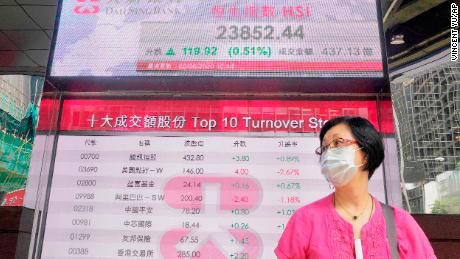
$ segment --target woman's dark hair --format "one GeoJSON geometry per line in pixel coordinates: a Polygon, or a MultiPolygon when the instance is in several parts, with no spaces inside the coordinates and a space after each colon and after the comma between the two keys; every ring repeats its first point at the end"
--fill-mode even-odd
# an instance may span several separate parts
{"type": "Polygon", "coordinates": [[[367,161],[364,167],[369,173],[369,179],[371,178],[375,170],[379,167],[382,162],[384,158],[384,148],[381,136],[372,124],[366,119],[360,117],[343,116],[332,119],[326,122],[321,130],[320,135],[320,145],[322,145],[323,139],[326,133],[333,127],[339,124],[344,124],[348,126],[351,130],[352,134],[359,145],[366,154],[367,161]]]}

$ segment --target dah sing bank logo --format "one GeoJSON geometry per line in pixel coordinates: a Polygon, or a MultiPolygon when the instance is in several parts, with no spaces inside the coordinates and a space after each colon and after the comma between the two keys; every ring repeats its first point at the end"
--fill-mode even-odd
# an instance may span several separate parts
{"type": "Polygon", "coordinates": [[[99,13],[100,10],[99,3],[100,0],[75,0],[77,1],[77,3],[73,10],[75,14],[95,14],[99,13]]]}

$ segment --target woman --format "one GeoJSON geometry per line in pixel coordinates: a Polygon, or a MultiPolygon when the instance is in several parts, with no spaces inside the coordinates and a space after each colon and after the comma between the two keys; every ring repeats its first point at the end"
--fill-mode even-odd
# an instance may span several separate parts
{"type": "Polygon", "coordinates": [[[334,185],[335,192],[315,202],[301,208],[291,217],[275,251],[279,259],[332,258],[342,259],[359,258],[369,259],[374,258],[391,258],[391,249],[389,241],[393,241],[394,246],[393,253],[398,254],[401,259],[408,258],[412,259],[436,258],[432,248],[426,236],[408,212],[395,207],[388,207],[388,218],[393,218],[394,222],[393,228],[385,226],[391,219],[386,222],[382,205],[373,197],[369,194],[368,183],[374,172],[380,165],[384,158],[384,149],[380,135],[368,120],[358,117],[338,117],[326,122],[320,133],[320,141],[321,145],[315,152],[320,155],[321,171],[330,184],[334,185]],[[395,232],[395,238],[387,238],[387,235],[395,232]]]}

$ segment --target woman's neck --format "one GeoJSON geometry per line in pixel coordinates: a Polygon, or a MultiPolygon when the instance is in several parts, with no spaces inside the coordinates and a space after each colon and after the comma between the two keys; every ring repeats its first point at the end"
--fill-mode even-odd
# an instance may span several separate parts
{"type": "Polygon", "coordinates": [[[369,197],[368,182],[367,178],[365,179],[356,179],[345,186],[336,188],[335,194],[335,198],[341,205],[354,210],[357,209],[361,209],[366,206],[369,201],[369,197]]]}

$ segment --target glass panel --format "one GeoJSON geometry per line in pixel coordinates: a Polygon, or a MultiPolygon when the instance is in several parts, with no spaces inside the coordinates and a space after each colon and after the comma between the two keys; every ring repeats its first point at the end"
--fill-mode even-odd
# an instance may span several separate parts
{"type": "Polygon", "coordinates": [[[30,232],[30,237],[18,240],[18,246],[16,256],[19,258],[35,258],[30,256],[34,255],[36,251],[36,246],[39,242],[40,232],[40,226],[43,219],[43,213],[45,206],[47,188],[51,163],[53,159],[53,149],[56,136],[56,129],[58,117],[59,103],[60,105],[59,93],[55,87],[46,83],[39,109],[39,119],[35,138],[35,142],[33,147],[28,178],[25,192],[24,207],[21,223],[25,231],[30,232]],[[24,247],[31,247],[25,250],[24,247]]]}
{"type": "Polygon", "coordinates": [[[43,78],[21,75],[4,75],[0,77],[0,204],[3,206],[22,206],[24,202],[25,187],[27,179],[32,151],[32,146],[34,142],[38,117],[38,108],[42,94],[43,82],[43,78]]]}
{"type": "Polygon", "coordinates": [[[439,65],[428,70],[414,74],[410,77],[404,77],[392,83],[392,96],[395,113],[395,123],[398,137],[401,176],[404,202],[405,208],[414,213],[460,214],[460,99],[460,64],[451,63],[439,65]]]}

